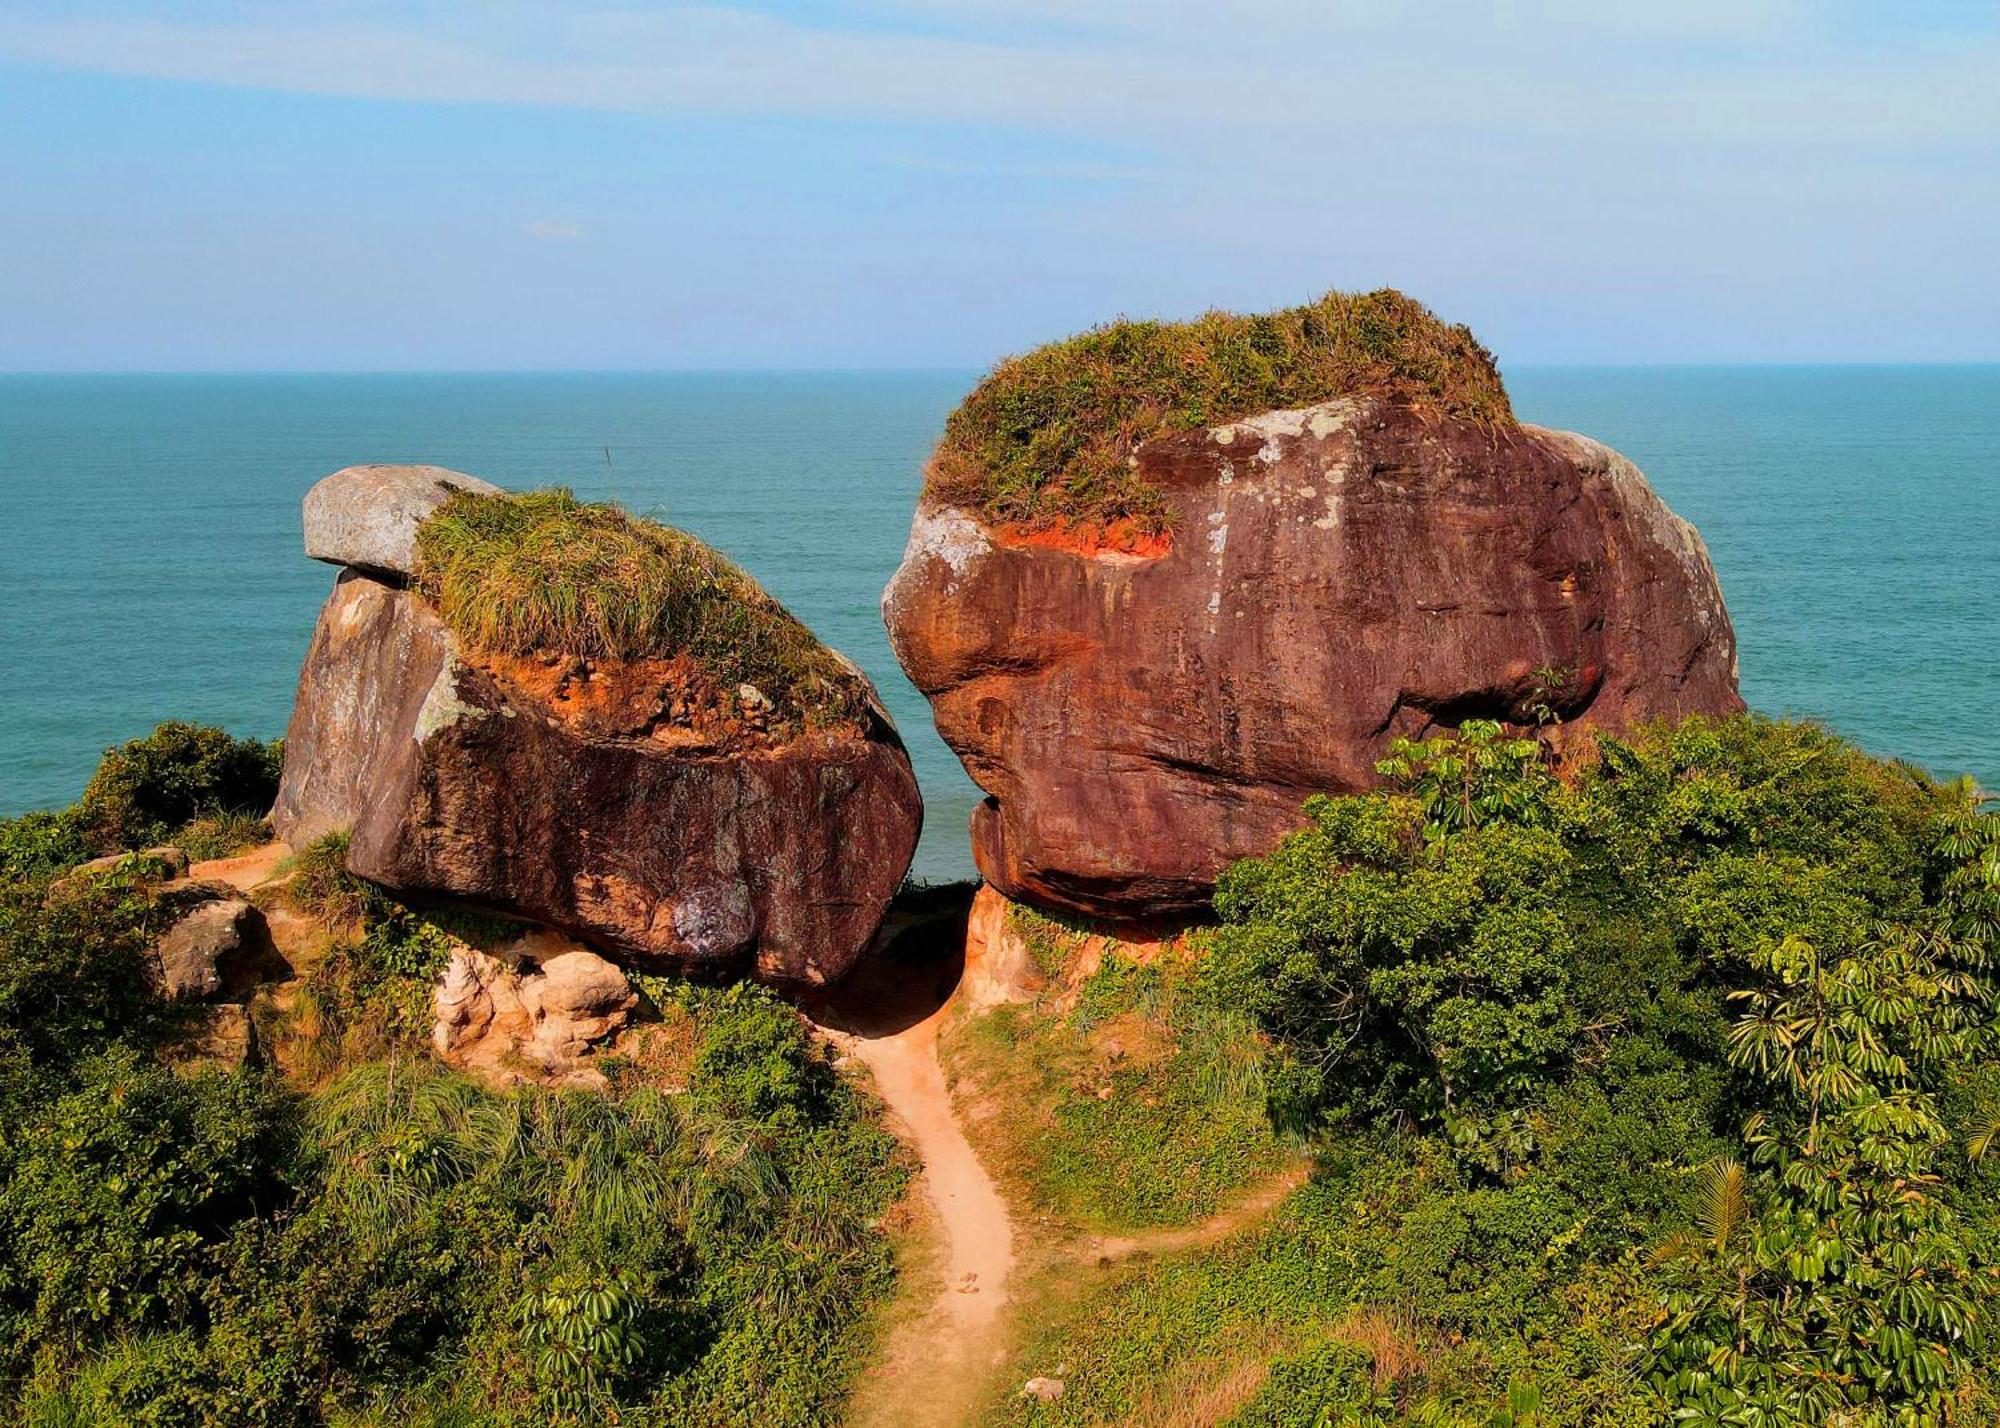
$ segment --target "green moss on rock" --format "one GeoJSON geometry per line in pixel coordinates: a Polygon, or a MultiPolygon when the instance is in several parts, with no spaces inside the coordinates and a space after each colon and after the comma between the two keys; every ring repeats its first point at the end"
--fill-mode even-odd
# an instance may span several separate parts
{"type": "Polygon", "coordinates": [[[1190,322],[1118,321],[1001,362],[952,414],[932,463],[927,490],[932,497],[981,508],[994,519],[1040,524],[1134,518],[1155,529],[1171,521],[1167,500],[1129,464],[1135,446],[1151,438],[1352,395],[1377,394],[1409,400],[1454,416],[1511,423],[1512,411],[1493,358],[1465,326],[1446,324],[1416,301],[1390,288],[1359,295],[1330,292],[1313,303],[1258,316],[1211,312],[1190,322]]]}
{"type": "Polygon", "coordinates": [[[752,683],[786,716],[817,727],[859,717],[868,696],[863,679],[739,567],[695,537],[604,503],[582,503],[565,487],[497,495],[458,491],[417,530],[417,585],[459,639],[475,649],[518,657],[553,653],[619,661],[690,656],[723,688],[752,683]]]}

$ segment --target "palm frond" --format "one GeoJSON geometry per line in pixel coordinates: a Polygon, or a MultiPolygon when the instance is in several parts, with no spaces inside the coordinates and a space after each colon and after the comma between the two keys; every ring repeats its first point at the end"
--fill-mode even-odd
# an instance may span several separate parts
{"type": "Polygon", "coordinates": [[[1967,1151],[1969,1158],[1975,1161],[1984,1159],[1986,1155],[2000,1145],[2000,1107],[1986,1107],[1972,1128],[1967,1140],[1967,1151]]]}

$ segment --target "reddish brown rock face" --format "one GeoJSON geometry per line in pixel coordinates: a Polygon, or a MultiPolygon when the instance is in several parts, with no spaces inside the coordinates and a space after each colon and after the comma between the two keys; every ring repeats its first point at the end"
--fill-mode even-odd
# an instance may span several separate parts
{"type": "Polygon", "coordinates": [[[473,665],[419,595],[347,571],[321,612],[286,738],[284,776],[272,818],[279,835],[296,847],[331,831],[350,830],[349,869],[401,891],[461,899],[567,931],[642,967],[683,971],[748,972],[770,982],[818,984],[841,977],[869,944],[911,861],[921,823],[921,801],[908,759],[885,715],[873,715],[866,733],[817,734],[717,747],[665,726],[642,738],[597,733],[599,720],[564,713],[494,667],[473,665]]]}
{"type": "Polygon", "coordinates": [[[1739,711],[1733,633],[1703,544],[1620,455],[1575,434],[1430,417],[1371,398],[1264,416],[1148,443],[1137,454],[1143,473],[1168,491],[1178,518],[1166,550],[1132,541],[1022,539],[954,506],[921,505],[903,564],[884,594],[884,614],[899,660],[933,705],[937,727],[990,798],[973,816],[973,846],[982,874],[1011,898],[1115,918],[1202,909],[1222,868],[1297,829],[1308,794],[1364,789],[1390,741],[1480,716],[1531,724],[1541,703],[1561,718],[1560,742],[1649,718],[1739,711]],[[1552,690],[1540,670],[1565,671],[1567,682],[1552,690]]]}

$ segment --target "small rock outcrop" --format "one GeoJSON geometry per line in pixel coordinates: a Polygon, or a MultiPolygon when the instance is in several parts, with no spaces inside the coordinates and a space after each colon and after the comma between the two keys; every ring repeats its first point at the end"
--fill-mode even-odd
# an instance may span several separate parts
{"type": "Polygon", "coordinates": [[[316,483],[305,497],[303,517],[305,552],[310,558],[400,579],[414,570],[416,530],[423,520],[442,506],[453,489],[493,494],[500,489],[479,478],[437,466],[376,464],[348,467],[316,483]]]}
{"type": "Polygon", "coordinates": [[[301,675],[272,824],[293,847],[346,830],[350,871],[400,892],[455,898],[563,931],[647,970],[753,975],[769,982],[813,985],[839,979],[868,946],[915,852],[922,802],[903,746],[864,677],[817,645],[815,657],[862,694],[836,722],[779,721],[764,687],[709,678],[694,658],[671,654],[624,658],[497,654],[462,643],[421,589],[349,568],[324,606],[301,675]]]}
{"type": "Polygon", "coordinates": [[[602,1080],[588,1062],[593,1051],[625,1029],[640,999],[624,973],[610,961],[549,933],[534,933],[492,955],[470,948],[456,949],[435,990],[434,1046],[442,1060],[501,1081],[530,1079],[569,1084],[602,1080]]]}
{"type": "Polygon", "coordinates": [[[1203,909],[1220,870],[1298,828],[1307,795],[1367,788],[1389,742],[1481,717],[1545,730],[1560,747],[1649,719],[1740,711],[1733,632],[1703,543],[1621,455],[1586,437],[1498,420],[1452,416],[1403,398],[1363,395],[1152,438],[1136,447],[1131,471],[1172,510],[1166,526],[1008,524],[932,485],[918,509],[904,561],[884,594],[884,615],[898,659],[932,704],[938,730],[989,796],[972,820],[974,851],[982,874],[1010,898],[1114,920],[1203,909]]]}
{"type": "Polygon", "coordinates": [[[1010,922],[1010,902],[991,884],[982,883],[975,892],[966,922],[964,962],[956,996],[966,1015],[976,1015],[1002,1005],[1032,1002],[1047,981],[1026,942],[1010,922]]]}
{"type": "Polygon", "coordinates": [[[249,901],[235,897],[219,897],[197,903],[166,931],[156,946],[162,992],[175,1000],[236,1001],[248,995],[260,978],[262,943],[269,940],[262,927],[262,915],[249,901]]]}

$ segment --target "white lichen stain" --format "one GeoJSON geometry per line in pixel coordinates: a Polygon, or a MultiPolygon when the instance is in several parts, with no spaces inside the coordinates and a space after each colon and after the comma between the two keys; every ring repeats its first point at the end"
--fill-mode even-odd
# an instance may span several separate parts
{"type": "Polygon", "coordinates": [[[1270,438],[1282,436],[1295,437],[1303,434],[1311,409],[1282,409],[1259,414],[1236,423],[1239,430],[1270,438]]]}
{"type": "Polygon", "coordinates": [[[1351,399],[1343,398],[1321,404],[1309,410],[1306,422],[1306,431],[1315,438],[1324,439],[1345,430],[1358,405],[1351,399]]]}
{"type": "Polygon", "coordinates": [[[991,542],[978,522],[959,507],[946,506],[930,510],[919,509],[913,521],[903,563],[907,567],[925,555],[934,556],[948,567],[954,578],[945,586],[948,592],[973,562],[991,551],[991,542]]]}
{"type": "Polygon", "coordinates": [[[1340,397],[1308,407],[1269,411],[1231,423],[1210,428],[1210,438],[1219,444],[1230,445],[1245,434],[1267,438],[1311,436],[1320,440],[1344,430],[1360,405],[1354,398],[1340,397]]]}
{"type": "Polygon", "coordinates": [[[1342,517],[1342,494],[1337,490],[1328,490],[1324,500],[1325,514],[1313,522],[1315,528],[1323,530],[1332,530],[1340,525],[1342,517]]]}
{"type": "Polygon", "coordinates": [[[462,722],[488,718],[488,712],[462,700],[457,693],[457,677],[462,667],[455,656],[447,654],[418,712],[413,732],[414,741],[421,744],[440,731],[462,722]]]}

